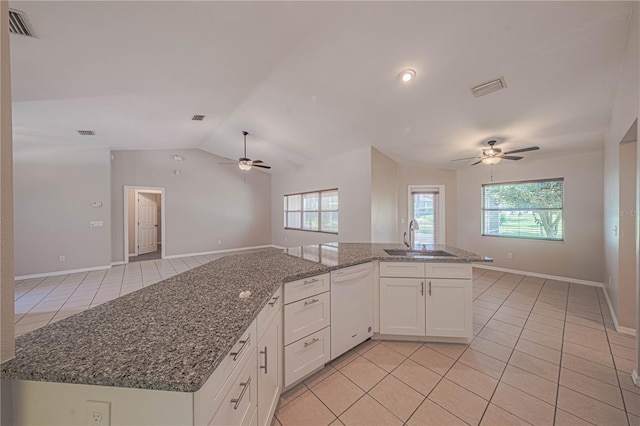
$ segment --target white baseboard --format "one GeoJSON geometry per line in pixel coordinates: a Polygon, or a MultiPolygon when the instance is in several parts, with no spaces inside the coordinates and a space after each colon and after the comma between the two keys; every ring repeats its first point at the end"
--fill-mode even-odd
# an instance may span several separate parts
{"type": "Polygon", "coordinates": [[[499,267],[492,266],[479,263],[474,263],[473,266],[474,268],[478,268],[498,271],[503,272],[525,275],[548,279],[586,285],[591,286],[599,287],[604,288],[603,283],[592,281],[573,278],[558,276],[527,271],[523,271],[499,267]]]}
{"type": "Polygon", "coordinates": [[[247,247],[221,250],[204,252],[192,253],[165,256],[164,259],[170,259],[188,257],[204,255],[225,253],[232,252],[248,250],[264,248],[270,248],[272,247],[279,248],[275,246],[270,244],[268,245],[264,245],[247,247]]]}
{"type": "Polygon", "coordinates": [[[123,261],[115,261],[117,262],[112,262],[111,264],[112,268],[114,266],[125,265],[125,262],[123,261]]]}
{"type": "Polygon", "coordinates": [[[19,276],[14,277],[15,280],[21,280],[54,276],[64,275],[76,273],[87,272],[110,269],[112,265],[107,265],[92,267],[84,268],[68,270],[58,271],[44,273],[34,274],[19,276]]]}
{"type": "Polygon", "coordinates": [[[634,369],[631,374],[632,379],[635,385],[635,386],[640,387],[640,382],[638,374],[638,370],[634,369]]]}

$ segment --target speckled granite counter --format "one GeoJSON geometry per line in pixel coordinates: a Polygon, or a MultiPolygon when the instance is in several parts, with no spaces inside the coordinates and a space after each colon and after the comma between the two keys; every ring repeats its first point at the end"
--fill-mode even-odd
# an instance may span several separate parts
{"type": "Polygon", "coordinates": [[[434,247],[453,253],[456,257],[437,258],[390,256],[382,249],[402,247],[386,244],[342,243],[287,249],[288,254],[277,249],[227,256],[122,297],[16,338],[16,358],[2,364],[1,378],[189,392],[195,392],[200,388],[282,283],[374,260],[437,262],[484,262],[490,259],[450,247],[434,247]],[[246,299],[238,299],[241,290],[251,290],[252,296],[246,299]]]}

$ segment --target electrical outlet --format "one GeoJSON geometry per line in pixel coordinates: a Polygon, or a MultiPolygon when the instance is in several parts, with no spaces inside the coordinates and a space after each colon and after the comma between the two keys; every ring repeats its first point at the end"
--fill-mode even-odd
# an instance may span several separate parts
{"type": "Polygon", "coordinates": [[[513,253],[511,252],[507,252],[506,256],[508,260],[509,259],[512,259],[513,257],[513,253]]]}
{"type": "Polygon", "coordinates": [[[110,402],[102,401],[86,401],[86,425],[91,426],[110,426],[110,402]]]}
{"type": "Polygon", "coordinates": [[[59,260],[60,262],[64,262],[65,261],[65,257],[66,256],[63,255],[59,256],[59,260]]]}

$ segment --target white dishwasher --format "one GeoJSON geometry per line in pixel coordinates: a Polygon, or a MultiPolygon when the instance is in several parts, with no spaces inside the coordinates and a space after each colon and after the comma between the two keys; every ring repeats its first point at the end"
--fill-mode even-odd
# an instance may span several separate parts
{"type": "Polygon", "coordinates": [[[331,272],[331,356],[332,360],[364,341],[373,335],[373,293],[374,289],[373,282],[373,263],[369,263],[358,265],[331,272]]]}

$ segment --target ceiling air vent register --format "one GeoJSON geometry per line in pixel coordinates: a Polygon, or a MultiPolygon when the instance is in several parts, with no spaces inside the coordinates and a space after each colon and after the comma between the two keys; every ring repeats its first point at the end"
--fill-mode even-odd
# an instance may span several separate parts
{"type": "Polygon", "coordinates": [[[18,11],[14,10],[9,10],[9,32],[12,34],[16,34],[30,37],[34,37],[33,33],[30,28],[27,20],[24,14],[18,11]]]}
{"type": "Polygon", "coordinates": [[[203,115],[194,115],[192,118],[193,121],[201,121],[206,117],[203,115]]]}
{"type": "Polygon", "coordinates": [[[78,130],[78,132],[80,135],[87,136],[94,136],[95,134],[95,132],[91,130],[78,130]]]}
{"type": "Polygon", "coordinates": [[[502,89],[506,88],[506,83],[503,76],[498,79],[494,80],[475,86],[470,89],[474,97],[478,97],[486,95],[502,89]]]}

